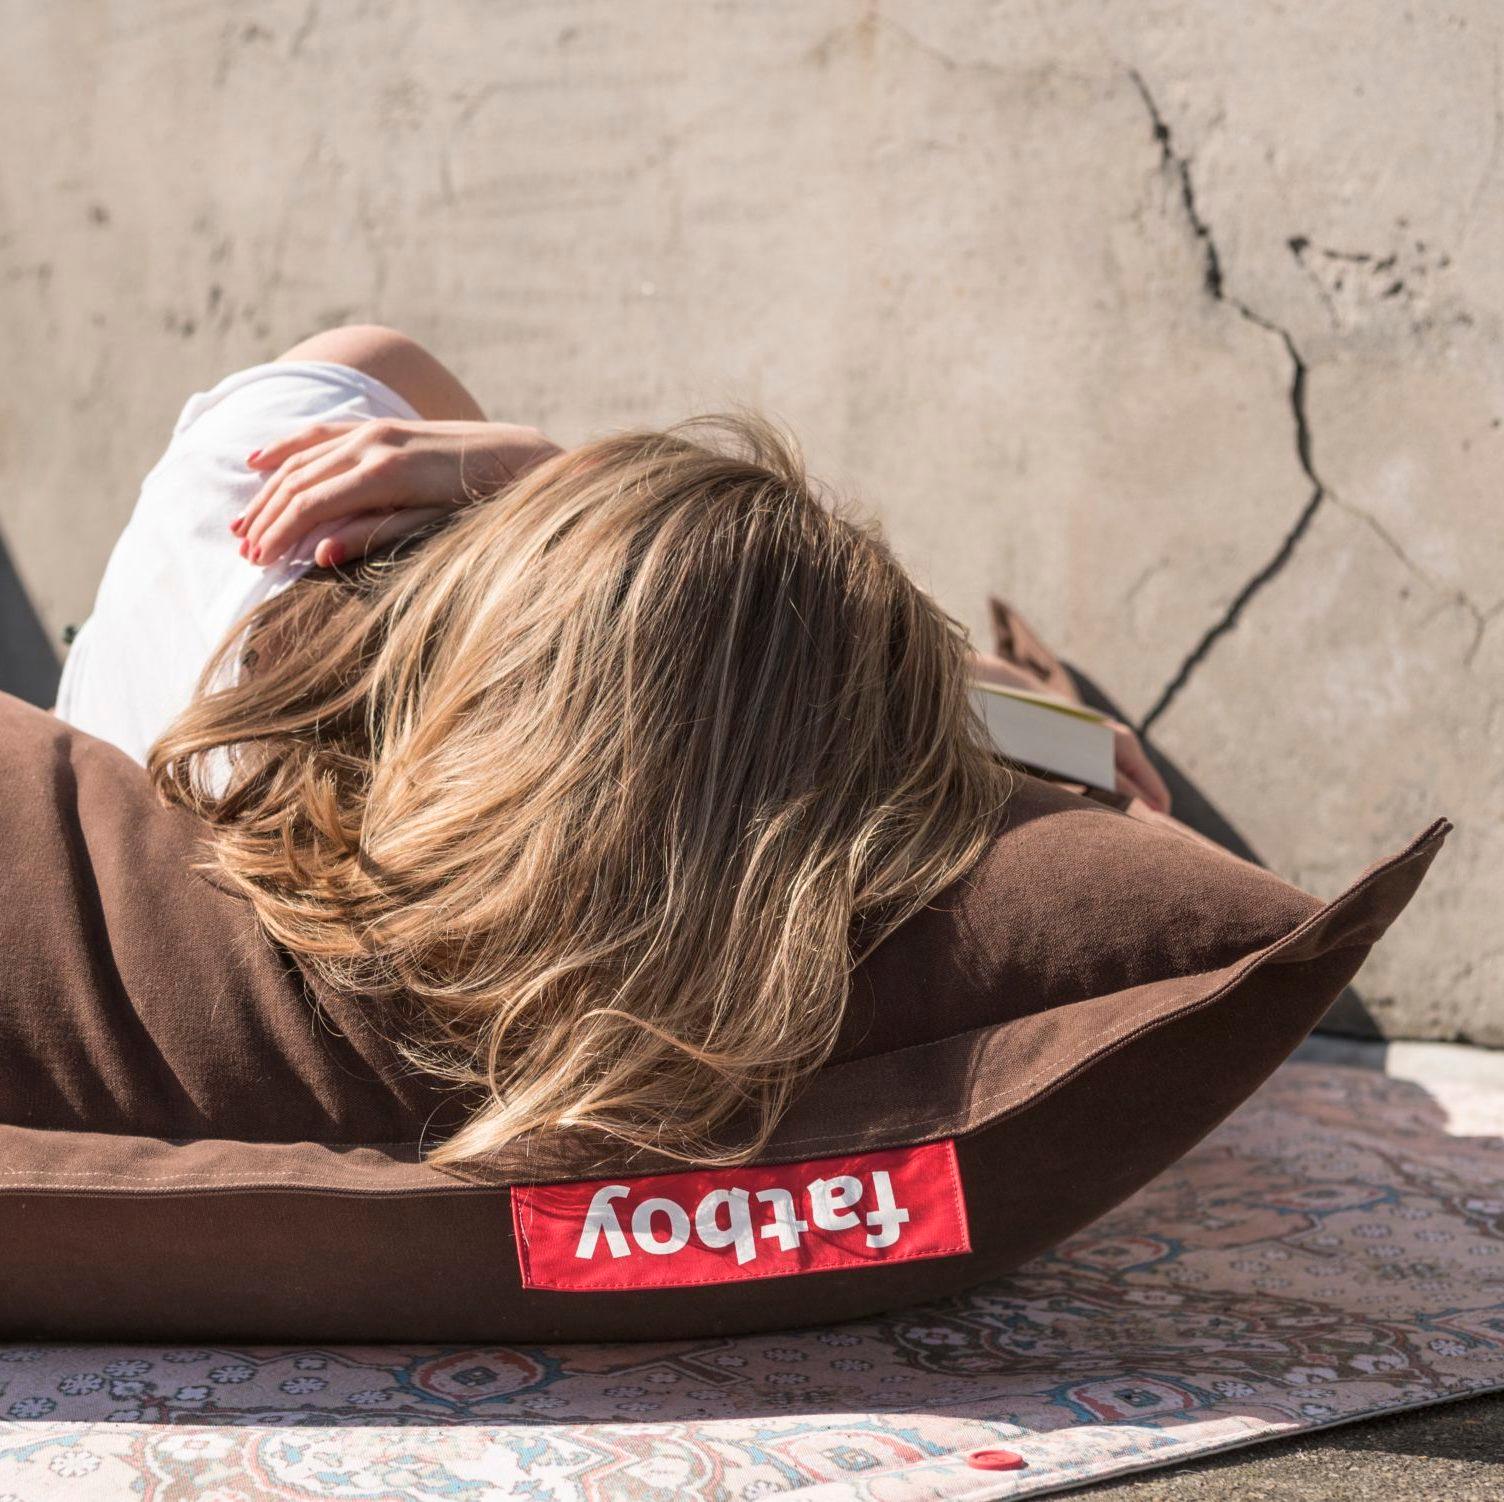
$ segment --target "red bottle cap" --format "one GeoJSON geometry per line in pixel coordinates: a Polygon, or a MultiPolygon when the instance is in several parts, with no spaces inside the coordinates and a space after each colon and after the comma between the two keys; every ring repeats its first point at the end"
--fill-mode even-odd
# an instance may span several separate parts
{"type": "Polygon", "coordinates": [[[979,1449],[969,1453],[966,1457],[966,1465],[977,1469],[1002,1471],[1026,1468],[1027,1463],[1021,1455],[1006,1449],[979,1449]]]}

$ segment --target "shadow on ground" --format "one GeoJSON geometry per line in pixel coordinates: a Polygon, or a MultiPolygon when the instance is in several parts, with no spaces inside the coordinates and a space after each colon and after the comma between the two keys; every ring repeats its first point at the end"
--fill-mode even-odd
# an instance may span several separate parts
{"type": "Polygon", "coordinates": [[[38,616],[27,595],[4,544],[0,540],[0,690],[42,707],[50,707],[54,701],[60,672],[58,657],[38,616]]]}
{"type": "Polygon", "coordinates": [[[1399,1499],[1424,1499],[1429,1502],[1493,1502],[1504,1493],[1504,1393],[1381,1418],[1247,1449],[1132,1480],[1101,1483],[1081,1490],[1079,1496],[1116,1502],[1311,1502],[1320,1499],[1348,1502],[1394,1502],[1399,1499]]]}

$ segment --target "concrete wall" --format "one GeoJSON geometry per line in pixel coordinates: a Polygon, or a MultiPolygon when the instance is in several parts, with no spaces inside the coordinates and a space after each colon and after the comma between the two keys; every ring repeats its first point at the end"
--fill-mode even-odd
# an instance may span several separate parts
{"type": "Polygon", "coordinates": [[[1504,448],[1504,191],[1501,11],[1485,0],[1435,7],[1329,0],[1237,6],[1205,0],[715,3],[198,3],[0,0],[0,338],[11,368],[0,393],[0,538],[47,633],[83,617],[114,532],[186,393],[339,319],[388,320],[433,344],[497,414],[538,422],[562,441],[740,400],[770,407],[802,432],[816,469],[868,500],[918,574],[980,633],[988,591],[1004,592],[1115,695],[1276,869],[1327,895],[1439,811],[1460,827],[1424,892],[1360,981],[1371,1014],[1393,1032],[1504,1041],[1504,518],[1498,473],[1504,448]]]}

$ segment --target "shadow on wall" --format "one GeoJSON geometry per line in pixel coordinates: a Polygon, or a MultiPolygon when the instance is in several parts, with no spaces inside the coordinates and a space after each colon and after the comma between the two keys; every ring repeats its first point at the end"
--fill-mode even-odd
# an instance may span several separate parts
{"type": "Polygon", "coordinates": [[[61,665],[48,635],[30,602],[4,543],[0,540],[0,690],[45,708],[54,703],[61,665]]]}
{"type": "MultiPolygon", "coordinates": [[[[1242,858],[1261,866],[1265,864],[1234,826],[1195,783],[1167,755],[1144,736],[1143,748],[1170,790],[1175,815],[1191,827],[1242,858]]],[[[1317,1026],[1319,1031],[1361,1038],[1378,1038],[1383,1034],[1357,988],[1350,985],[1343,990],[1317,1026]]],[[[1125,723],[1133,722],[1099,685],[1073,663],[1064,664],[1086,704],[1125,723]]]]}

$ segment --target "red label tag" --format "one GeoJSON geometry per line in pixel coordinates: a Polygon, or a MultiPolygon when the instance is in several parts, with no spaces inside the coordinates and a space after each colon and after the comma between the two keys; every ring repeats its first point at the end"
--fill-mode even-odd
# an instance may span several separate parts
{"type": "Polygon", "coordinates": [[[954,1143],[946,1142],[775,1166],[756,1166],[552,1185],[513,1187],[511,1199],[523,1284],[529,1288],[584,1292],[669,1288],[873,1266],[970,1252],[969,1232],[954,1143]]]}

